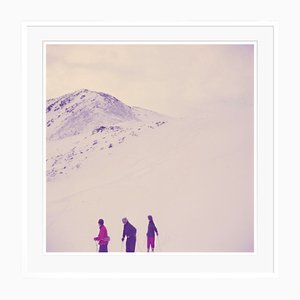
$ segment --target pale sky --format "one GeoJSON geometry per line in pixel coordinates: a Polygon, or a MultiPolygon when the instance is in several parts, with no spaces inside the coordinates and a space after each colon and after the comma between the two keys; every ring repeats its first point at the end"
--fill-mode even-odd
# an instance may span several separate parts
{"type": "Polygon", "coordinates": [[[253,105],[254,87],[254,45],[47,45],[46,60],[46,91],[47,99],[61,96],[83,88],[95,91],[111,94],[128,105],[141,107],[172,116],[183,116],[200,109],[203,102],[221,102],[243,105],[253,105]]]}

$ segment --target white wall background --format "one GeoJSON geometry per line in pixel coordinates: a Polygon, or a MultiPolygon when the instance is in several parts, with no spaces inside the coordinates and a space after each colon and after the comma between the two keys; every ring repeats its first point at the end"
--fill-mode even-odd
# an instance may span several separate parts
{"type": "Polygon", "coordinates": [[[235,0],[223,1],[211,0],[206,2],[194,1],[159,1],[155,0],[146,2],[134,0],[120,1],[87,1],[82,2],[54,0],[50,1],[21,1],[11,0],[3,5],[0,13],[1,31],[1,101],[2,106],[1,123],[1,199],[0,203],[1,253],[0,257],[1,275],[1,285],[0,294],[3,299],[86,299],[96,298],[117,299],[161,299],[165,298],[176,299],[265,299],[299,299],[300,294],[298,286],[298,269],[300,265],[299,225],[299,176],[297,170],[299,166],[299,93],[297,72],[299,49],[298,37],[299,19],[295,1],[284,1],[283,5],[275,1],[263,1],[256,0],[243,2],[235,0]],[[279,199],[279,278],[225,279],[187,279],[166,280],[124,279],[46,279],[23,278],[21,272],[21,219],[22,215],[21,198],[21,124],[22,110],[26,109],[21,102],[21,21],[89,21],[134,22],[190,21],[194,20],[211,21],[278,21],[279,45],[280,58],[277,71],[279,78],[278,94],[281,100],[277,102],[276,120],[277,156],[276,164],[277,174],[276,188],[279,199]]]}

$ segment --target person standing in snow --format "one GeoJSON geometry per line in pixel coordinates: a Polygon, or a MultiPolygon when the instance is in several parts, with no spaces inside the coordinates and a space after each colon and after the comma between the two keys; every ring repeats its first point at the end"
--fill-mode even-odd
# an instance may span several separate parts
{"type": "Polygon", "coordinates": [[[104,221],[103,219],[99,219],[98,223],[99,227],[99,232],[98,236],[93,239],[96,241],[98,241],[99,247],[99,252],[108,252],[108,243],[110,239],[108,235],[106,227],[104,225],[104,221]]]}
{"type": "Polygon", "coordinates": [[[151,245],[151,249],[153,253],[155,246],[155,232],[158,237],[158,231],[154,223],[153,219],[151,215],[149,215],[148,218],[149,221],[147,234],[147,252],[149,252],[150,248],[151,245]]]}
{"type": "Polygon", "coordinates": [[[126,241],[126,252],[135,252],[136,238],[136,228],[131,224],[129,222],[127,219],[128,218],[123,218],[122,221],[124,225],[123,231],[122,242],[124,241],[126,235],[127,238],[126,241]]]}

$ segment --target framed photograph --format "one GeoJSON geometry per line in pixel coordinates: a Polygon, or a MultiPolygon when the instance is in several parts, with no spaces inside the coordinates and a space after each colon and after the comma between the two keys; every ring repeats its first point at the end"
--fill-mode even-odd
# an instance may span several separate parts
{"type": "Polygon", "coordinates": [[[37,275],[45,274],[100,277],[115,276],[167,277],[190,276],[274,276],[276,272],[276,208],[274,195],[274,24],[205,24],[201,23],[132,25],[128,24],[73,23],[24,23],[23,28],[23,95],[28,107],[24,121],[27,137],[27,172],[24,196],[24,272],[37,275]]]}

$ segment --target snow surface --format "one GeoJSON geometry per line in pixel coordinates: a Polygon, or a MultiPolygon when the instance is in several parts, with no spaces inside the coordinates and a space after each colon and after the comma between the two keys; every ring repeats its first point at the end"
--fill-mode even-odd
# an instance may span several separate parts
{"type": "Polygon", "coordinates": [[[123,226],[121,219],[126,216],[137,229],[137,242],[136,251],[146,251],[147,215],[152,214],[159,232],[159,239],[156,239],[156,251],[165,252],[236,252],[253,251],[254,244],[253,159],[253,107],[234,106],[226,104],[207,105],[192,116],[180,119],[174,119],[145,109],[127,106],[117,99],[109,95],[85,90],[80,91],[47,101],[47,188],[46,211],[46,247],[48,252],[95,252],[94,236],[98,234],[97,220],[103,217],[110,236],[109,251],[118,252],[123,251],[121,240],[123,226]]]}

